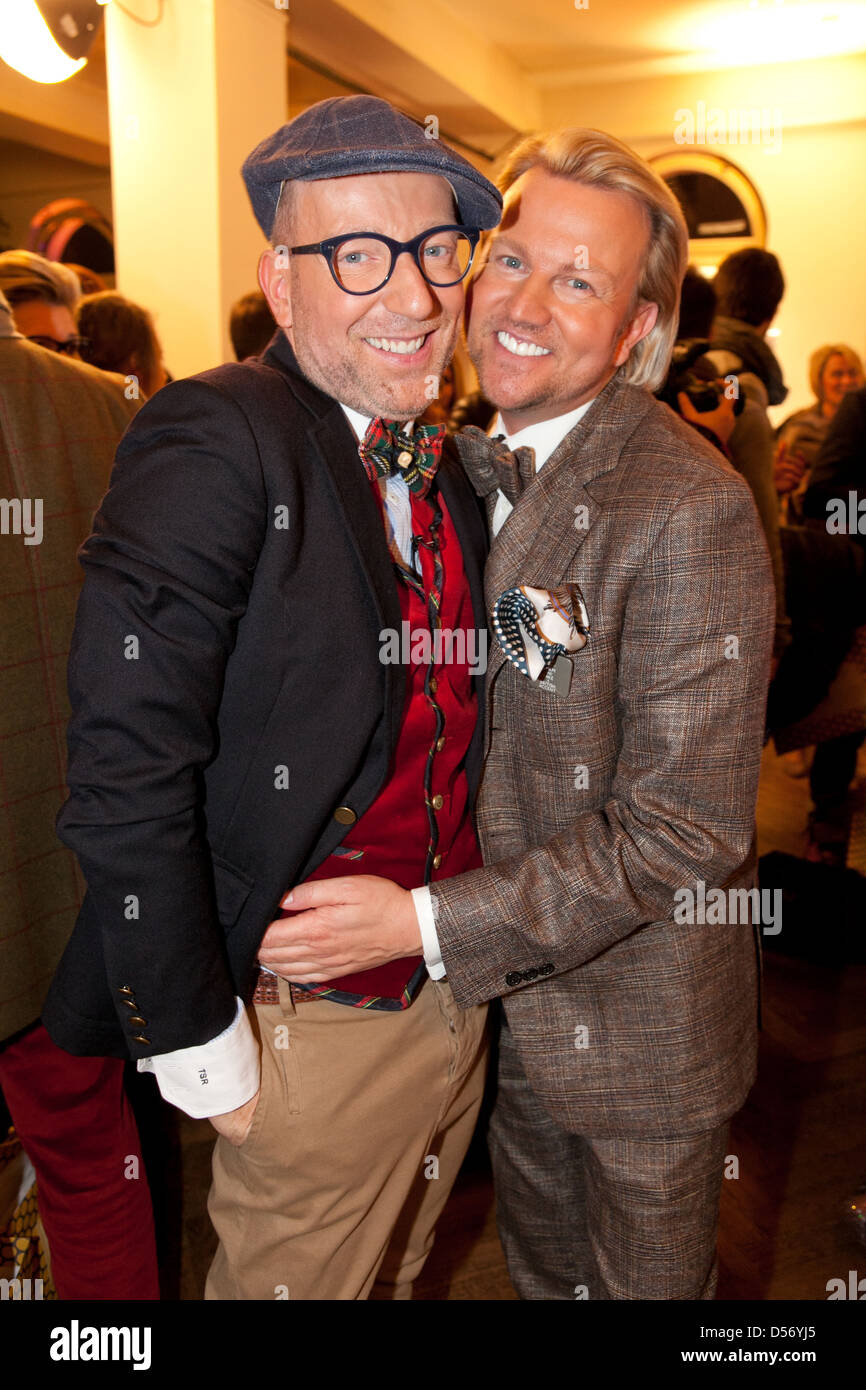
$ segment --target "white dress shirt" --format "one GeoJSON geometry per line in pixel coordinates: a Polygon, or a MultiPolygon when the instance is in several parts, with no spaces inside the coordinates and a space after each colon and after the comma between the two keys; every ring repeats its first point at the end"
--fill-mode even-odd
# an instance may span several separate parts
{"type": "MultiPolygon", "coordinates": [[[[585,414],[592,402],[588,401],[570,412],[525,427],[511,436],[506,432],[501,415],[497,414],[488,431],[489,436],[504,435],[507,447],[512,451],[521,447],[532,447],[535,452],[535,471],[539,472],[562,441],[585,414]]],[[[435,926],[435,901],[428,886],[411,890],[419,926],[425,963],[431,979],[443,979],[446,974],[435,926]]],[[[500,489],[498,493],[491,524],[492,536],[496,536],[513,508],[512,504],[500,489]]]]}
{"type": "MultiPolygon", "coordinates": [[[[203,1044],[138,1060],[138,1071],[154,1073],[162,1097],[196,1119],[215,1116],[237,1109],[255,1096],[260,1084],[260,1050],[241,999],[236,997],[237,1009],[234,1021],[224,1032],[203,1044]]],[[[388,476],[384,481],[383,499],[392,538],[406,565],[411,564],[412,517],[408,485],[403,477],[388,476]]],[[[363,439],[371,419],[346,406],[341,406],[359,442],[363,439]]],[[[411,431],[414,421],[403,427],[411,431]]]]}

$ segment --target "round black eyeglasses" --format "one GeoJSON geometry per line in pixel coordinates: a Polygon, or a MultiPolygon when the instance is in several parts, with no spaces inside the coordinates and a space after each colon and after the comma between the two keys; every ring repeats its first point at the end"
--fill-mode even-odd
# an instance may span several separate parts
{"type": "Polygon", "coordinates": [[[471,267],[480,234],[478,229],[449,224],[432,228],[403,243],[379,234],[364,232],[344,234],[312,244],[288,248],[291,255],[318,254],[324,255],[336,284],[349,294],[364,295],[378,291],[389,281],[398,257],[405,252],[410,253],[426,282],[437,288],[449,287],[462,281],[471,267]]]}

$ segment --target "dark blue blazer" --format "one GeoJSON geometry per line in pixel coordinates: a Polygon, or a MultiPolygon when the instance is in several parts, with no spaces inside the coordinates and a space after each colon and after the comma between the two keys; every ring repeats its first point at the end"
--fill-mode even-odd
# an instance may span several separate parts
{"type": "MultiPolygon", "coordinates": [[[[72,1053],[141,1057],[202,1043],[227,1028],[235,1015],[235,994],[250,998],[259,943],[288,886],[304,879],[339,843],[348,828],[333,815],[343,805],[362,816],[384,783],[400,730],[405,669],[380,662],[380,630],[400,626],[400,597],[380,518],[344,412],[304,377],[281,330],[261,359],[226,366],[168,385],[144,406],[121,441],[107,495],[79,556],[85,572],[70,659],[69,796],[57,820],[60,837],[78,856],[89,890],[49,993],[42,1019],[55,1041],[72,1053]]],[[[460,539],[478,627],[485,626],[482,580],[487,531],[474,493],[447,447],[439,484],[460,539]]],[[[466,763],[473,794],[480,774],[483,698],[478,677],[479,724],[466,763]]]]}

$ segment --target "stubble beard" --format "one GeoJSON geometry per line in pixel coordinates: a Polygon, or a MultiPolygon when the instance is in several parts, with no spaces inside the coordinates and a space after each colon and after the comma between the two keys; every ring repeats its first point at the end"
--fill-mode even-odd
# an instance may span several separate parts
{"type": "MultiPolygon", "coordinates": [[[[290,338],[300,368],[308,379],[328,396],[366,416],[408,420],[417,418],[437,394],[440,379],[453,354],[460,322],[455,314],[448,339],[444,338],[445,324],[439,326],[438,350],[417,377],[389,380],[386,369],[377,372],[377,363],[373,360],[367,365],[354,356],[356,351],[361,358],[368,348],[358,338],[347,340],[346,353],[335,360],[320,361],[304,333],[294,328],[290,338]],[[437,390],[430,396],[430,377],[435,377],[437,390]]],[[[411,329],[402,328],[391,336],[411,336],[411,329]]],[[[371,329],[366,336],[390,336],[371,329]]]]}
{"type": "MultiPolygon", "coordinates": [[[[521,413],[540,410],[556,405],[557,393],[555,380],[534,389],[521,383],[518,377],[499,370],[494,377],[493,369],[486,363],[484,353],[474,355],[470,346],[470,355],[476,370],[482,395],[497,408],[509,413],[521,413]],[[499,391],[495,383],[497,377],[500,384],[499,391]]],[[[555,409],[551,409],[550,414],[557,413],[555,409]]],[[[491,346],[491,355],[495,349],[491,346]]],[[[488,338],[491,343],[495,340],[488,338]]]]}

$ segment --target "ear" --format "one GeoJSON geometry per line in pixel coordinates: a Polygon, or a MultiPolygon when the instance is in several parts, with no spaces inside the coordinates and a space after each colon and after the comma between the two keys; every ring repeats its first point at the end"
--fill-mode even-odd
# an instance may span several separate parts
{"type": "Polygon", "coordinates": [[[656,323],[658,315],[658,305],[654,302],[648,302],[640,305],[626,327],[619,343],[614,361],[616,368],[626,362],[632,349],[651,332],[656,323]]]}
{"type": "Polygon", "coordinates": [[[260,287],[266,298],[276,323],[286,330],[292,327],[292,311],[290,281],[288,270],[288,257],[285,247],[270,248],[262,253],[258,266],[258,280],[260,287]]]}

